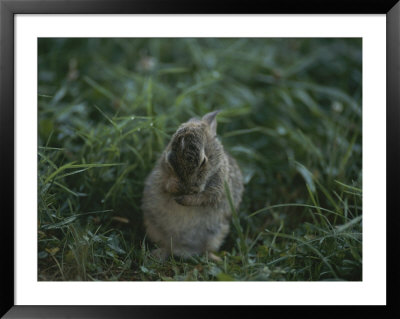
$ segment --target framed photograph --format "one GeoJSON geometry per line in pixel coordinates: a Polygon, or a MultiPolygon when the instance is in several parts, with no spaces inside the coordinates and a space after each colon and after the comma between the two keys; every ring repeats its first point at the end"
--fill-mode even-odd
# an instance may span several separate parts
{"type": "Polygon", "coordinates": [[[393,292],[398,280],[393,276],[395,243],[394,182],[398,160],[400,5],[397,1],[347,1],[345,5],[330,1],[317,5],[312,1],[224,6],[206,2],[196,3],[144,1],[0,1],[1,39],[0,112],[3,216],[2,301],[1,313],[5,318],[84,317],[113,318],[206,315],[268,310],[247,306],[270,306],[268,312],[306,314],[309,306],[326,306],[339,315],[374,311],[381,316],[398,314],[393,292]]]}

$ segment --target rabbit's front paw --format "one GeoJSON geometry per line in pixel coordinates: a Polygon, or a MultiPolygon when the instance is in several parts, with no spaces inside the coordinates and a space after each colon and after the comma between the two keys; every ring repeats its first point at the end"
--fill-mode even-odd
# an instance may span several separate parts
{"type": "Polygon", "coordinates": [[[183,206],[194,206],[198,205],[196,196],[192,195],[183,195],[175,197],[175,201],[179,204],[183,206]]]}
{"type": "Polygon", "coordinates": [[[168,252],[161,248],[157,248],[157,249],[152,250],[150,255],[155,259],[158,261],[162,261],[161,262],[166,260],[168,256],[168,252]]]}

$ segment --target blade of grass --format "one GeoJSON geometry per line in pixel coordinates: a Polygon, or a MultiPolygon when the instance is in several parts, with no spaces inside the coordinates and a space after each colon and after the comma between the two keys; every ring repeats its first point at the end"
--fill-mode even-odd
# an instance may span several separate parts
{"type": "Polygon", "coordinates": [[[225,181],[224,185],[226,194],[232,214],[232,221],[237,234],[238,234],[240,243],[239,248],[243,259],[243,264],[247,264],[248,254],[246,242],[243,231],[242,227],[240,224],[240,220],[236,210],[233,203],[230,190],[228,185],[226,181],[225,181]]]}
{"type": "Polygon", "coordinates": [[[336,273],[329,262],[328,261],[322,254],[321,252],[309,243],[297,237],[285,234],[271,232],[267,230],[266,230],[269,234],[278,236],[278,237],[290,239],[294,241],[296,241],[306,246],[312,250],[322,261],[329,269],[335,278],[339,278],[338,277],[336,273]]]}
{"type": "Polygon", "coordinates": [[[118,126],[111,118],[100,109],[97,105],[93,104],[96,109],[111,123],[116,130],[117,131],[120,133],[121,133],[121,129],[118,126]]]}
{"type": "Polygon", "coordinates": [[[259,210],[258,210],[251,214],[247,216],[249,218],[254,216],[260,213],[271,210],[271,209],[285,207],[304,207],[317,209],[318,208],[319,210],[328,212],[335,215],[341,216],[341,215],[331,210],[320,207],[317,207],[312,205],[302,204],[293,203],[289,203],[287,204],[279,204],[263,208],[259,210]]]}
{"type": "Polygon", "coordinates": [[[76,168],[89,168],[108,167],[121,165],[125,165],[121,163],[100,164],[76,164],[75,165],[76,161],[73,162],[71,162],[60,167],[46,178],[44,184],[46,184],[61,172],[67,169],[76,168]]]}

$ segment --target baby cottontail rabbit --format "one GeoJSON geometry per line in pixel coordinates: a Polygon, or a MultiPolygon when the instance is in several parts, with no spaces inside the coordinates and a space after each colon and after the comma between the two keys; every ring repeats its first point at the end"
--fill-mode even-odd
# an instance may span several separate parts
{"type": "Polygon", "coordinates": [[[201,254],[208,252],[210,259],[221,260],[211,252],[217,251],[228,233],[230,224],[231,210],[226,194],[224,183],[228,184],[235,209],[239,206],[243,190],[242,176],[236,161],[225,152],[221,143],[216,136],[216,116],[219,111],[206,114],[202,119],[192,119],[180,126],[173,136],[145,183],[142,206],[147,233],[151,240],[158,244],[159,248],[156,253],[162,260],[171,254],[184,257],[201,254]]]}

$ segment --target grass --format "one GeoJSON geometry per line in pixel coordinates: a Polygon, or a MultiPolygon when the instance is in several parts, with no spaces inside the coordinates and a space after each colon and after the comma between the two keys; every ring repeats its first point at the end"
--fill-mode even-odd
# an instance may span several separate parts
{"type": "Polygon", "coordinates": [[[157,39],[39,39],[38,58],[38,137],[38,279],[46,281],[63,280],[126,280],[262,281],[267,280],[305,281],[362,280],[362,176],[361,39],[157,39]],[[174,257],[161,264],[148,253],[155,247],[146,237],[140,207],[144,181],[169,139],[180,124],[195,115],[199,116],[216,109],[223,110],[218,116],[218,134],[225,147],[238,161],[245,179],[245,192],[240,210],[234,211],[230,233],[218,254],[224,261],[218,264],[203,256],[184,260],[174,257]]]}

